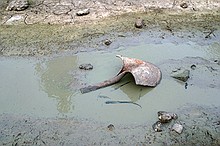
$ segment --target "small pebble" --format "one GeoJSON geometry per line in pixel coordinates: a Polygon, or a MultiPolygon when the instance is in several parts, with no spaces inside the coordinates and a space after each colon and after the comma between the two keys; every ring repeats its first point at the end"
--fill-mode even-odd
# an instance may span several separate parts
{"type": "Polygon", "coordinates": [[[180,124],[175,123],[172,127],[171,130],[177,132],[179,134],[181,134],[183,130],[183,126],[180,124]]]}
{"type": "Polygon", "coordinates": [[[188,7],[187,3],[184,3],[180,4],[180,7],[184,8],[182,9],[188,8],[188,7]]]}
{"type": "Polygon", "coordinates": [[[173,113],[172,116],[173,120],[174,120],[178,119],[178,115],[175,113],[173,113]]]}
{"type": "Polygon", "coordinates": [[[113,124],[111,124],[107,126],[108,130],[113,131],[115,128],[113,124]]]}
{"type": "Polygon", "coordinates": [[[140,18],[138,18],[135,22],[135,27],[138,28],[143,28],[145,25],[144,20],[140,18]]]}
{"type": "Polygon", "coordinates": [[[193,69],[193,71],[196,67],[197,66],[193,64],[192,66],[191,64],[191,69],[193,69]]]}
{"type": "Polygon", "coordinates": [[[22,11],[28,8],[29,4],[29,1],[27,0],[12,0],[9,4],[6,9],[6,11],[14,11],[12,10],[17,11],[22,11]]]}
{"type": "Polygon", "coordinates": [[[161,125],[162,127],[162,123],[159,121],[158,121],[152,125],[153,130],[156,132],[161,132],[162,130],[161,125]]]}
{"type": "Polygon", "coordinates": [[[108,46],[113,42],[107,39],[105,41],[104,39],[104,44],[108,46]]]}
{"type": "Polygon", "coordinates": [[[81,16],[88,15],[90,13],[90,9],[83,9],[85,10],[81,10],[76,13],[77,16],[81,16]]]}
{"type": "Polygon", "coordinates": [[[187,89],[188,85],[187,81],[186,83],[185,81],[185,89],[187,89]]]}
{"type": "Polygon", "coordinates": [[[81,64],[79,67],[79,69],[89,70],[93,69],[93,66],[90,64],[81,64]]]}
{"type": "Polygon", "coordinates": [[[218,64],[219,66],[220,64],[220,60],[214,60],[214,62],[218,64]]]}
{"type": "Polygon", "coordinates": [[[167,123],[171,121],[173,118],[174,120],[178,118],[178,116],[176,114],[163,111],[158,111],[158,118],[161,123],[167,123]]]}

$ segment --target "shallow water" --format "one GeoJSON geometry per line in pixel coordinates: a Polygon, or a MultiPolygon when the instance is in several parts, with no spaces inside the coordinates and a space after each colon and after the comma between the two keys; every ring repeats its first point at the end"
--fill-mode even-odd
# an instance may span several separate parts
{"type": "Polygon", "coordinates": [[[110,78],[116,75],[122,66],[122,62],[114,56],[117,54],[130,57],[137,58],[151,62],[157,65],[169,59],[181,59],[187,56],[197,57],[198,56],[208,59],[215,58],[220,58],[220,44],[216,42],[208,46],[201,46],[190,42],[186,44],[175,44],[171,43],[155,44],[141,44],[137,46],[127,47],[121,47],[111,52],[98,51],[94,52],[80,53],[76,55],[55,57],[51,59],[42,60],[19,58],[0,58],[1,77],[0,80],[1,84],[0,91],[0,109],[1,113],[15,113],[28,114],[47,117],[63,117],[67,116],[72,117],[87,118],[99,121],[114,123],[124,123],[122,124],[152,122],[156,120],[156,114],[159,110],[174,111],[178,108],[187,103],[194,103],[202,105],[211,105],[220,106],[219,89],[215,88],[202,88],[195,86],[185,89],[183,84],[171,78],[163,77],[160,84],[154,88],[136,86],[131,75],[127,75],[117,84],[92,92],[85,94],[81,94],[78,89],[83,86],[93,84],[110,78]],[[88,71],[79,71],[78,66],[83,63],[91,63],[95,69],[88,71]],[[130,103],[114,104],[105,104],[109,101],[133,101],[141,106],[130,103]]]}

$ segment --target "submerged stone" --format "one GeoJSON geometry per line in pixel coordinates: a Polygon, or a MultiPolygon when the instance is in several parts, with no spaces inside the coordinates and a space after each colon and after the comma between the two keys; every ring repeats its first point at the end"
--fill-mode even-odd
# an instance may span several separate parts
{"type": "Polygon", "coordinates": [[[172,71],[171,76],[172,77],[181,81],[186,82],[188,80],[190,72],[188,69],[180,69],[172,71]]]}
{"type": "Polygon", "coordinates": [[[88,64],[82,64],[78,67],[81,69],[88,70],[92,70],[93,68],[93,67],[90,63],[88,64]]]}

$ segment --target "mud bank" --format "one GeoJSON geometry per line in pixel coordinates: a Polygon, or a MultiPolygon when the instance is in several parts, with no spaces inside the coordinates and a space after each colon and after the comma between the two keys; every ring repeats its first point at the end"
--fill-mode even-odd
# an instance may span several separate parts
{"type": "MultiPolygon", "coordinates": [[[[171,37],[174,42],[176,39],[189,41],[209,42],[210,38],[218,41],[220,36],[215,34],[219,32],[219,23],[220,19],[219,6],[220,5],[218,1],[213,0],[205,2],[203,1],[198,1],[194,2],[177,0],[173,1],[169,0],[161,2],[139,0],[137,1],[92,1],[94,2],[89,1],[51,0],[44,0],[30,1],[30,6],[25,11],[7,11],[5,10],[9,2],[5,0],[1,1],[0,14],[1,25],[0,30],[0,53],[5,56],[15,55],[24,56],[39,56],[60,53],[70,49],[74,53],[84,51],[117,48],[125,42],[127,37],[136,36],[140,35],[140,33],[145,32],[145,40],[151,42],[161,42],[171,37]],[[138,29],[134,27],[134,23],[139,18],[143,19],[146,25],[142,30],[138,29]],[[89,14],[85,16],[76,16],[76,12],[85,8],[89,8],[91,9],[89,14]],[[109,39],[114,42],[111,46],[107,47],[103,44],[104,39],[109,39]],[[187,3],[187,8],[182,8],[180,4],[187,3]]],[[[142,38],[137,38],[136,42],[142,38]]]]}
{"type": "Polygon", "coordinates": [[[210,145],[217,146],[220,142],[220,122],[219,107],[208,107],[193,105],[186,105],[175,112],[180,115],[177,122],[183,124],[184,128],[182,135],[170,130],[172,124],[167,124],[162,132],[155,132],[148,123],[140,125],[133,124],[129,125],[119,125],[112,123],[100,123],[85,119],[81,120],[72,118],[52,119],[37,118],[23,115],[0,114],[0,125],[1,131],[0,144],[3,145],[210,145]],[[107,126],[113,124],[114,128],[110,130],[107,126]]]}
{"type": "Polygon", "coordinates": [[[73,26],[71,25],[47,25],[43,24],[25,25],[1,25],[0,30],[0,51],[2,55],[7,56],[13,55],[26,56],[40,56],[60,53],[68,51],[75,53],[96,50],[109,50],[116,49],[121,46],[129,45],[128,42],[130,42],[130,45],[138,44],[138,42],[161,43],[165,42],[182,43],[189,41],[196,42],[202,45],[209,44],[220,39],[219,32],[220,13],[211,14],[197,13],[182,13],[176,14],[168,13],[164,10],[160,9],[160,11],[154,11],[146,13],[130,13],[119,16],[115,16],[100,20],[95,23],[83,24],[73,26]],[[146,26],[142,29],[138,29],[134,27],[134,23],[140,16],[145,22],[146,26]],[[104,42],[107,38],[113,42],[110,46],[106,46],[104,42]]]}

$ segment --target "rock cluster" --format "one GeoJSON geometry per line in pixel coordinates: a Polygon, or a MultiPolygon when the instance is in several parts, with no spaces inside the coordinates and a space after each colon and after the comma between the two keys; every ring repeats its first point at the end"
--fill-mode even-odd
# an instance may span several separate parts
{"type": "Polygon", "coordinates": [[[8,11],[14,11],[12,10],[17,11],[22,11],[28,8],[29,4],[28,0],[14,0],[10,2],[6,9],[8,11]]]}
{"type": "MultiPolygon", "coordinates": [[[[176,120],[178,118],[177,114],[164,111],[159,111],[158,113],[158,117],[159,121],[158,121],[152,125],[153,129],[155,132],[159,132],[163,131],[163,126],[165,126],[165,124],[169,123],[173,120],[176,120]]],[[[171,131],[175,131],[176,133],[181,134],[183,130],[183,126],[182,125],[178,123],[174,123],[171,129],[171,131]]]]}

